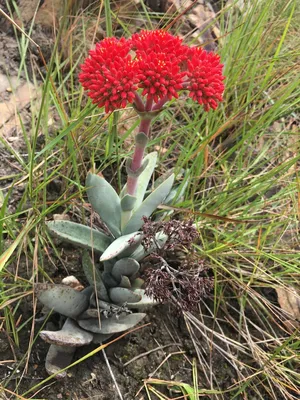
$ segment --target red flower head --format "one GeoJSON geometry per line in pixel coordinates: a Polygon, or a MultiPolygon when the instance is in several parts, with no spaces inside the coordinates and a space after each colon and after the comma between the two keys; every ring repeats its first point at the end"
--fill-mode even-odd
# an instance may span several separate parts
{"type": "Polygon", "coordinates": [[[100,107],[105,106],[105,112],[113,111],[118,108],[122,108],[126,107],[127,103],[132,103],[135,97],[135,92],[137,89],[137,83],[136,72],[129,52],[131,48],[131,43],[123,38],[119,40],[115,38],[107,38],[96,44],[96,49],[89,52],[89,56],[81,67],[82,71],[79,76],[79,80],[83,86],[88,92],[89,97],[93,99],[93,103],[97,104],[100,107]]]}
{"type": "Polygon", "coordinates": [[[143,103],[137,93],[138,88],[142,89],[142,96],[146,96],[146,110],[151,111],[153,102],[160,103],[156,106],[159,110],[166,101],[177,97],[180,90],[188,90],[191,98],[204,106],[206,112],[211,108],[215,109],[219,101],[222,101],[222,96],[224,89],[222,70],[223,66],[220,62],[219,56],[196,47],[191,48],[182,44],[182,40],[163,30],[143,31],[133,35],[130,40],[111,38],[106,38],[96,45],[95,50],[90,51],[89,56],[81,67],[79,79],[84,88],[88,90],[88,94],[99,107],[105,106],[105,112],[113,111],[118,108],[122,108],[136,100],[139,111],[143,109],[143,103]],[[130,55],[135,51],[135,56],[130,55]]]}
{"type": "Polygon", "coordinates": [[[161,99],[165,98],[171,100],[173,97],[178,98],[178,93],[183,87],[183,79],[185,75],[181,70],[180,66],[186,57],[188,48],[182,45],[182,39],[173,36],[167,32],[162,30],[154,31],[142,31],[132,36],[132,40],[133,48],[136,52],[136,66],[138,70],[139,88],[143,89],[142,94],[143,96],[147,95],[148,100],[152,100],[156,103],[161,99]]]}
{"type": "Polygon", "coordinates": [[[189,59],[187,63],[187,71],[188,83],[187,88],[190,92],[189,96],[195,101],[204,106],[205,111],[207,111],[211,108],[216,109],[218,104],[222,99],[224,88],[223,80],[225,79],[222,73],[223,66],[220,62],[220,57],[212,52],[207,52],[201,48],[197,47],[192,47],[190,51],[189,59]]]}

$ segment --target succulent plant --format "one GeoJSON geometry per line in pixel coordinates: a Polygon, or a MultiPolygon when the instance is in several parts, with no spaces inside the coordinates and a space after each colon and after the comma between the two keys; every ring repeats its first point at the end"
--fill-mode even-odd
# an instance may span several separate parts
{"type": "MultiPolygon", "coordinates": [[[[140,322],[147,315],[141,311],[155,304],[154,300],[146,295],[143,286],[144,281],[139,277],[140,267],[139,261],[166,242],[167,237],[162,231],[155,234],[155,244],[146,250],[142,244],[143,236],[141,229],[144,222],[143,218],[149,217],[168,196],[172,190],[174,179],[173,173],[156,184],[153,191],[147,191],[156,163],[158,153],[154,152],[147,155],[144,159],[142,169],[138,172],[136,196],[127,195],[126,184],[119,196],[113,188],[102,176],[89,172],[86,179],[86,189],[89,201],[106,226],[109,233],[100,229],[94,229],[78,223],[63,220],[47,222],[48,228],[52,235],[85,249],[82,258],[82,266],[89,285],[81,292],[62,284],[36,284],[36,291],[37,297],[49,310],[53,310],[61,315],[63,325],[60,331],[50,331],[44,330],[40,332],[40,337],[51,345],[46,358],[46,368],[49,374],[54,374],[61,369],[69,365],[77,347],[92,343],[101,343],[114,334],[128,330],[140,322]],[[100,257],[100,266],[93,262],[88,250],[93,250],[95,260],[98,253],[100,257]]],[[[60,373],[56,377],[64,377],[65,373],[60,373]]]]}
{"type": "Polygon", "coordinates": [[[174,172],[168,173],[157,180],[152,191],[147,189],[157,161],[157,153],[153,152],[144,157],[146,147],[151,135],[151,122],[161,112],[168,101],[179,96],[179,92],[188,91],[191,98],[203,106],[205,111],[216,108],[222,97],[224,89],[222,67],[219,56],[206,52],[200,48],[183,45],[181,38],[173,36],[165,30],[141,31],[127,40],[108,37],[98,43],[81,66],[79,80],[93,102],[110,113],[131,103],[140,118],[139,132],[135,137],[135,146],[132,158],[126,158],[127,181],[119,196],[103,176],[88,172],[86,180],[86,191],[92,207],[106,225],[107,230],[95,229],[71,221],[54,221],[47,223],[51,233],[64,240],[100,255],[100,268],[96,267],[86,250],[83,256],[83,268],[90,286],[80,292],[67,286],[42,284],[36,286],[38,299],[46,306],[61,314],[64,319],[64,324],[59,332],[42,331],[40,336],[51,344],[46,363],[48,373],[55,373],[70,363],[76,347],[92,342],[101,342],[111,335],[128,329],[140,322],[145,314],[138,311],[154,303],[152,299],[146,296],[142,287],[144,282],[139,278],[140,260],[167,242],[168,237],[162,230],[155,233],[153,241],[145,249],[142,242],[145,237],[142,228],[144,223],[164,200],[168,204],[181,197],[187,183],[187,178],[178,188],[173,188],[174,172]]]}

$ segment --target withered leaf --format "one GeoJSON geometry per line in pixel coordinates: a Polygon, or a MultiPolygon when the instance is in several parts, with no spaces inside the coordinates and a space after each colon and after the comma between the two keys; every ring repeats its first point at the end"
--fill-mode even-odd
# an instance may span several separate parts
{"type": "Polygon", "coordinates": [[[287,318],[284,323],[289,332],[293,332],[296,329],[300,328],[300,292],[291,286],[286,288],[276,288],[278,298],[278,302],[280,306],[287,314],[287,318]]]}

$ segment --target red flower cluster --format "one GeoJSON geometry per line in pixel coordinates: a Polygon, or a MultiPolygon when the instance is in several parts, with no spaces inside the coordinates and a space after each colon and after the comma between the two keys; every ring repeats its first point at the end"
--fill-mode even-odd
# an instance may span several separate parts
{"type": "Polygon", "coordinates": [[[119,40],[115,38],[107,38],[96,44],[96,49],[90,51],[89,56],[81,67],[82,71],[78,77],[82,85],[88,92],[89,97],[100,107],[104,106],[106,112],[113,111],[118,108],[125,108],[128,103],[132,103],[134,99],[138,81],[131,56],[129,54],[131,47],[131,43],[123,38],[119,40]]]}
{"type": "Polygon", "coordinates": [[[129,103],[133,103],[138,95],[137,90],[141,88],[141,95],[146,97],[148,106],[147,111],[151,110],[152,103],[163,103],[173,98],[178,98],[178,92],[184,89],[189,91],[189,96],[203,106],[207,112],[210,108],[215,109],[222,98],[224,89],[222,67],[219,56],[196,47],[191,48],[182,44],[182,40],[163,30],[143,31],[134,35],[129,39],[106,38],[97,44],[95,49],[90,51],[89,56],[81,67],[79,78],[80,82],[87,91],[90,98],[100,107],[104,106],[107,113],[118,108],[124,108],[129,103]]]}

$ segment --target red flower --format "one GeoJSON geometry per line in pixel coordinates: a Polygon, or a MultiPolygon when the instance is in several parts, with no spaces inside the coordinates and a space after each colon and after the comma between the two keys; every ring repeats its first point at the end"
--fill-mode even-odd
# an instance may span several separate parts
{"type": "Polygon", "coordinates": [[[188,81],[187,88],[190,92],[189,96],[195,101],[204,106],[205,111],[207,111],[211,108],[216,109],[219,102],[223,101],[222,94],[223,96],[224,87],[223,80],[225,79],[222,73],[223,66],[220,62],[220,57],[212,52],[207,52],[201,48],[195,47],[190,49],[190,58],[187,63],[187,73],[188,81]]]}
{"type": "Polygon", "coordinates": [[[168,57],[169,61],[175,62],[176,64],[180,64],[181,61],[186,58],[188,51],[188,47],[182,44],[182,39],[179,38],[172,35],[166,31],[162,30],[158,30],[150,31],[142,30],[142,31],[132,36],[132,44],[138,58],[142,57],[145,53],[149,54],[149,52],[156,54],[163,53],[168,57]]]}
{"type": "Polygon", "coordinates": [[[180,72],[179,66],[177,64],[170,61],[168,56],[164,53],[145,53],[141,59],[137,63],[138,74],[137,75],[139,82],[138,87],[143,89],[142,95],[147,97],[148,100],[154,100],[155,104],[161,99],[167,97],[170,101],[173,97],[178,98],[178,93],[183,87],[183,78],[185,73],[180,72]]]}
{"type": "Polygon", "coordinates": [[[81,67],[82,71],[79,76],[80,81],[94,103],[100,107],[104,106],[106,112],[112,111],[118,108],[122,108],[138,99],[138,109],[143,109],[143,104],[137,93],[138,88],[142,89],[142,96],[146,96],[146,108],[149,112],[152,108],[152,102],[159,103],[156,107],[161,108],[165,102],[173,98],[178,98],[179,91],[183,89],[188,90],[191,98],[204,106],[206,112],[211,108],[215,109],[222,98],[224,89],[222,67],[219,56],[213,53],[209,53],[200,48],[191,48],[182,44],[182,40],[163,30],[143,31],[133,35],[130,40],[111,38],[106,38],[96,45],[95,50],[90,51],[89,56],[81,67]]]}
{"type": "Polygon", "coordinates": [[[81,67],[82,72],[79,74],[79,79],[84,88],[88,91],[88,95],[98,107],[104,106],[107,113],[116,109],[126,107],[127,103],[132,103],[135,97],[135,92],[137,89],[137,83],[136,72],[129,52],[131,48],[131,42],[127,41],[123,38],[119,40],[115,38],[107,38],[96,44],[96,49],[89,52],[89,56],[81,67]]]}
{"type": "Polygon", "coordinates": [[[188,48],[182,45],[182,39],[173,36],[167,32],[162,30],[154,31],[142,31],[132,36],[132,40],[133,48],[136,52],[136,67],[138,70],[139,88],[143,89],[142,94],[143,96],[147,95],[147,100],[152,100],[156,103],[161,99],[166,98],[170,100],[174,97],[178,99],[178,93],[183,87],[183,79],[185,75],[181,70],[180,65],[186,57],[188,48]]]}

